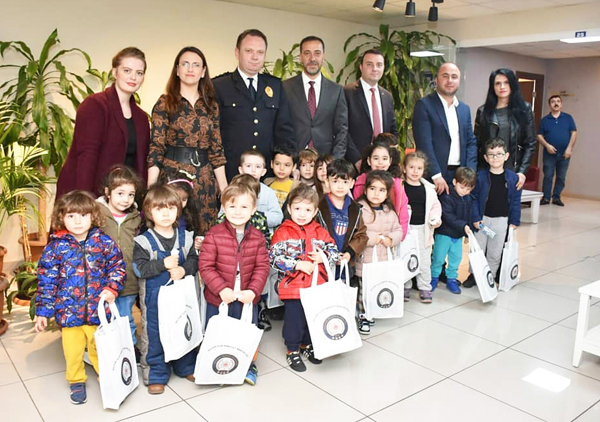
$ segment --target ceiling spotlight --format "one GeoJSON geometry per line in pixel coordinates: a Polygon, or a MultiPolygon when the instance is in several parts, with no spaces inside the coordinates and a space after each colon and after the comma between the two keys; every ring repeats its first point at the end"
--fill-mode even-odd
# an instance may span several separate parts
{"type": "Polygon", "coordinates": [[[432,0],[433,3],[439,3],[437,4],[442,3],[445,1],[443,0],[432,0]]]}
{"type": "Polygon", "coordinates": [[[373,5],[373,9],[379,12],[383,12],[384,7],[385,5],[385,1],[387,0],[376,0],[373,5]]]}
{"type": "Polygon", "coordinates": [[[428,21],[433,22],[437,22],[438,20],[438,9],[434,2],[432,2],[432,6],[430,7],[428,17],[428,21]]]}
{"type": "Polygon", "coordinates": [[[415,4],[413,0],[409,0],[406,4],[405,15],[405,17],[415,17],[416,15],[416,13],[415,4]]]}

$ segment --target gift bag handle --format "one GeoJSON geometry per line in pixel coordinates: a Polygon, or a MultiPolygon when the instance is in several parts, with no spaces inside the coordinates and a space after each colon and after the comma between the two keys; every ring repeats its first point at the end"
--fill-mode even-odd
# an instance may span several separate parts
{"type": "Polygon", "coordinates": [[[242,305],[242,310],[240,320],[247,323],[252,324],[253,314],[253,304],[251,303],[247,303],[242,305]]]}
{"type": "MultiPolygon", "coordinates": [[[[376,263],[379,262],[377,253],[376,248],[377,250],[377,244],[374,248],[373,246],[372,259],[372,263],[376,263]]],[[[388,257],[388,261],[392,261],[393,260],[393,256],[392,251],[390,247],[386,247],[388,257]]]]}
{"type": "MultiPolygon", "coordinates": [[[[105,306],[106,302],[103,296],[101,296],[98,303],[98,316],[102,325],[105,326],[109,324],[106,314],[105,306]]],[[[108,305],[111,312],[111,322],[121,317],[114,301],[108,305]]]]}
{"type": "Polygon", "coordinates": [[[480,250],[482,250],[481,249],[475,237],[472,233],[470,233],[468,234],[469,244],[469,249],[470,253],[476,252],[480,250]]]}
{"type": "MultiPolygon", "coordinates": [[[[325,268],[328,277],[328,281],[333,281],[335,278],[330,266],[327,257],[323,251],[319,249],[319,253],[323,262],[322,262],[325,268]]],[[[316,287],[318,282],[319,270],[318,265],[320,265],[316,263],[313,271],[312,278],[311,287],[316,287]]],[[[346,270],[348,272],[347,265],[347,261],[345,264],[346,270]]],[[[344,265],[345,260],[342,260],[342,265],[344,265]]],[[[349,272],[346,273],[349,274],[349,272]]]]}
{"type": "Polygon", "coordinates": [[[515,229],[511,226],[509,226],[507,241],[508,244],[514,243],[513,242],[515,238],[515,229]]]}

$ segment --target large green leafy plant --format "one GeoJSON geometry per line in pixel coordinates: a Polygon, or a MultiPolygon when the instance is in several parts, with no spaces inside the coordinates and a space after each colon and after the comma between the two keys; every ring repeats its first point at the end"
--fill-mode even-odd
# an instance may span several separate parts
{"type": "MultiPolygon", "coordinates": [[[[303,71],[303,67],[299,59],[300,50],[299,49],[300,45],[296,42],[287,53],[281,49],[282,57],[277,59],[273,62],[265,62],[263,70],[267,73],[277,77],[283,80],[288,79],[297,75],[303,71]]],[[[321,71],[326,78],[331,79],[334,72],[333,66],[326,59],[321,71]]]]}
{"type": "Polygon", "coordinates": [[[405,148],[414,146],[412,135],[412,115],[416,101],[434,90],[432,81],[438,69],[444,61],[444,57],[415,57],[410,55],[411,51],[432,50],[445,42],[455,46],[455,41],[450,37],[431,31],[418,31],[406,32],[398,30],[389,31],[389,25],[381,24],[377,35],[362,32],[349,37],[344,44],[344,51],[347,55],[344,67],[338,75],[337,82],[341,81],[345,73],[345,82],[358,79],[360,75],[359,64],[363,53],[370,49],[376,49],[382,52],[384,58],[385,72],[379,84],[392,93],[398,125],[400,146],[405,148]]]}
{"type": "Polygon", "coordinates": [[[23,41],[0,41],[0,55],[4,60],[8,52],[16,53],[17,63],[0,64],[0,68],[14,70],[14,76],[0,85],[0,99],[9,103],[11,110],[21,116],[23,123],[22,128],[13,128],[3,140],[4,144],[15,142],[31,145],[37,144],[49,153],[39,157],[45,167],[53,166],[57,175],[64,163],[73,137],[74,120],[70,117],[83,99],[94,92],[88,85],[82,76],[67,69],[63,62],[67,55],[76,55],[83,59],[87,65],[87,69],[91,69],[91,60],[88,54],[79,48],[59,49],[60,42],[56,28],[46,40],[38,56],[35,56],[30,47],[23,41]],[[58,101],[61,96],[72,106],[72,110],[65,109],[62,105],[64,101],[58,101]]]}

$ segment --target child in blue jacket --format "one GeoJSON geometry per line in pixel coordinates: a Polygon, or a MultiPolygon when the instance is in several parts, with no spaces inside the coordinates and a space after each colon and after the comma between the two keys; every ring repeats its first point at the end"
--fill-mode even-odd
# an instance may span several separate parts
{"type": "MultiPolygon", "coordinates": [[[[509,226],[515,228],[520,225],[521,209],[521,196],[522,190],[517,189],[518,176],[514,171],[504,168],[504,163],[509,159],[509,154],[506,149],[506,143],[500,138],[493,138],[484,145],[484,158],[490,167],[479,171],[476,186],[472,193],[473,199],[472,213],[473,225],[477,230],[474,234],[479,245],[485,253],[491,272],[496,277],[500,265],[504,244],[509,226]],[[496,234],[492,239],[481,231],[481,223],[490,228],[496,234]]],[[[473,275],[471,273],[462,286],[466,288],[473,287],[476,283],[473,275]]]]}
{"type": "Polygon", "coordinates": [[[35,326],[36,332],[44,331],[48,324],[48,319],[54,317],[58,326],[62,328],[62,342],[66,363],[66,378],[70,385],[70,399],[73,404],[82,404],[86,402],[86,376],[83,357],[86,346],[90,360],[96,372],[99,373],[98,360],[94,335],[97,327],[100,323],[97,308],[101,296],[109,303],[113,302],[123,286],[126,276],[125,261],[116,243],[97,227],[103,224],[99,205],[88,193],[81,191],[72,191],[59,198],[54,208],[52,219],[53,231],[38,263],[38,287],[35,302],[36,321],[35,326]]]}
{"type": "Polygon", "coordinates": [[[462,259],[462,238],[471,233],[471,225],[472,199],[470,194],[476,183],[476,172],[468,167],[459,167],[456,172],[453,181],[453,187],[450,187],[450,193],[440,196],[440,202],[442,206],[442,224],[436,231],[432,255],[431,280],[432,292],[436,289],[443,264],[448,256],[448,265],[446,270],[447,280],[446,287],[451,293],[460,294],[461,290],[457,281],[458,273],[458,268],[462,259]]]}

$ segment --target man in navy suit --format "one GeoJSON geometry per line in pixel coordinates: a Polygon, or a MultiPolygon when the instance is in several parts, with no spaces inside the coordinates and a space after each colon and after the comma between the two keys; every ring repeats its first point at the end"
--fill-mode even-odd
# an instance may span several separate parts
{"type": "Polygon", "coordinates": [[[435,185],[438,195],[444,192],[449,193],[449,186],[452,182],[456,169],[461,166],[476,169],[477,161],[477,142],[473,133],[470,110],[469,106],[459,101],[455,95],[460,85],[460,69],[453,63],[444,63],[438,71],[436,78],[436,91],[416,102],[413,114],[413,133],[417,149],[424,151],[429,158],[429,173],[435,185]]]}
{"type": "Polygon", "coordinates": [[[239,160],[243,152],[255,148],[264,155],[267,163],[271,161],[275,144],[287,144],[296,149],[294,129],[290,116],[288,104],[280,79],[273,76],[259,73],[263,68],[267,47],[267,37],[258,29],[251,29],[243,32],[238,36],[235,52],[239,67],[235,70],[216,77],[213,81],[220,112],[220,130],[226,158],[226,174],[229,182],[238,172],[239,160]]]}
{"type": "Polygon", "coordinates": [[[383,56],[381,52],[375,49],[364,52],[359,67],[362,77],[357,81],[344,87],[348,111],[348,129],[346,159],[359,168],[362,155],[364,151],[380,133],[385,132],[398,136],[397,126],[392,95],[388,91],[377,84],[382,77],[385,69],[383,56]]]}

